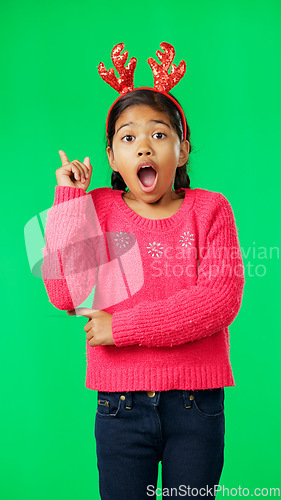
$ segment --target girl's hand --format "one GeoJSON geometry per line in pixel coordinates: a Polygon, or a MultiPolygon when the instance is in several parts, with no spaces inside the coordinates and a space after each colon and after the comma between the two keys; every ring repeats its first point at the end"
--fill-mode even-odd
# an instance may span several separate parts
{"type": "Polygon", "coordinates": [[[60,150],[59,153],[62,163],[62,167],[56,170],[56,175],[57,181],[59,186],[64,186],[77,187],[82,188],[85,192],[89,186],[92,172],[92,168],[89,157],[84,158],[84,164],[77,160],[70,162],[66,155],[64,151],[60,150]]]}
{"type": "Polygon", "coordinates": [[[86,337],[89,341],[89,345],[93,347],[100,345],[115,345],[112,334],[112,315],[102,310],[96,310],[80,307],[66,312],[70,315],[81,315],[90,319],[84,328],[87,333],[86,337]]]}

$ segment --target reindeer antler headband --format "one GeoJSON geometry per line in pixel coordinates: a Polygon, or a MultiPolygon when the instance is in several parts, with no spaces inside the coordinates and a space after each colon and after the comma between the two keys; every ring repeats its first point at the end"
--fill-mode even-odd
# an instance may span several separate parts
{"type": "Polygon", "coordinates": [[[117,78],[113,67],[107,71],[102,61],[98,68],[99,74],[107,83],[121,94],[114,102],[110,108],[107,116],[106,127],[106,132],[108,129],[108,121],[111,110],[118,100],[125,94],[134,90],[145,89],[156,91],[165,95],[175,104],[179,111],[182,119],[183,129],[183,138],[186,139],[186,123],[184,113],[178,102],[168,93],[180,80],[184,76],[186,69],[186,65],[183,60],[179,63],[178,67],[172,63],[170,75],[168,71],[175,55],[175,49],[171,44],[163,42],[159,45],[164,52],[157,50],[156,54],[160,61],[160,64],[150,57],[148,61],[153,73],[154,79],[154,87],[139,87],[134,89],[133,82],[134,73],[137,62],[137,58],[131,58],[127,66],[128,67],[124,67],[128,57],[128,52],[121,53],[124,48],[124,43],[120,43],[115,46],[112,51],[111,56],[114,66],[121,77],[117,78]]]}

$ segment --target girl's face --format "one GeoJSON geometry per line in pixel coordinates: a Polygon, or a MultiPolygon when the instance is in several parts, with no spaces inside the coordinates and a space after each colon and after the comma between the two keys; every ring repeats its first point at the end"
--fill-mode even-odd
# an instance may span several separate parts
{"type": "Polygon", "coordinates": [[[146,105],[133,105],[122,112],[115,125],[115,132],[111,148],[107,148],[108,159],[113,170],[120,173],[134,198],[150,203],[158,201],[164,194],[172,192],[177,167],[185,164],[189,154],[189,144],[187,140],[180,143],[180,139],[172,126],[168,116],[165,112],[158,111],[146,105]],[[140,169],[141,165],[148,167],[140,169]]]}

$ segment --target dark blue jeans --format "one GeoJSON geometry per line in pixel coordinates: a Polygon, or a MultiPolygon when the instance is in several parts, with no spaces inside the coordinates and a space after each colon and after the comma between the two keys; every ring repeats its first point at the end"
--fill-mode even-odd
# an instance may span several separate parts
{"type": "Polygon", "coordinates": [[[157,488],[158,464],[162,462],[162,489],[163,497],[204,498],[215,498],[215,485],[218,485],[224,463],[224,442],[225,426],[224,403],[224,388],[202,390],[175,390],[163,391],[97,392],[98,402],[95,423],[95,432],[100,495],[102,500],[146,500],[150,498],[161,498],[159,487],[157,488]]]}

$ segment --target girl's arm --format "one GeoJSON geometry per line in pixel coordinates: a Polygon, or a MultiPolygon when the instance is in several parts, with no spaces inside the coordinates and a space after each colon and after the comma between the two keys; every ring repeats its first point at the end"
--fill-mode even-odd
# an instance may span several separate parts
{"type": "Polygon", "coordinates": [[[65,186],[56,186],[54,206],[48,211],[45,235],[46,245],[43,250],[43,264],[41,268],[43,280],[51,303],[59,309],[64,310],[73,309],[82,303],[88,297],[96,283],[97,270],[96,261],[96,250],[100,232],[99,224],[96,214],[92,196],[86,193],[82,188],[65,186]]]}
{"type": "Polygon", "coordinates": [[[199,266],[197,284],[181,291],[166,299],[153,302],[149,300],[139,303],[136,307],[113,313],[112,324],[112,331],[115,344],[120,347],[137,344],[149,347],[178,345],[203,338],[211,335],[230,325],[238,314],[241,304],[245,279],[243,263],[233,212],[230,203],[222,194],[216,192],[214,208],[211,218],[210,228],[206,237],[206,243],[203,256],[199,266]]]}

